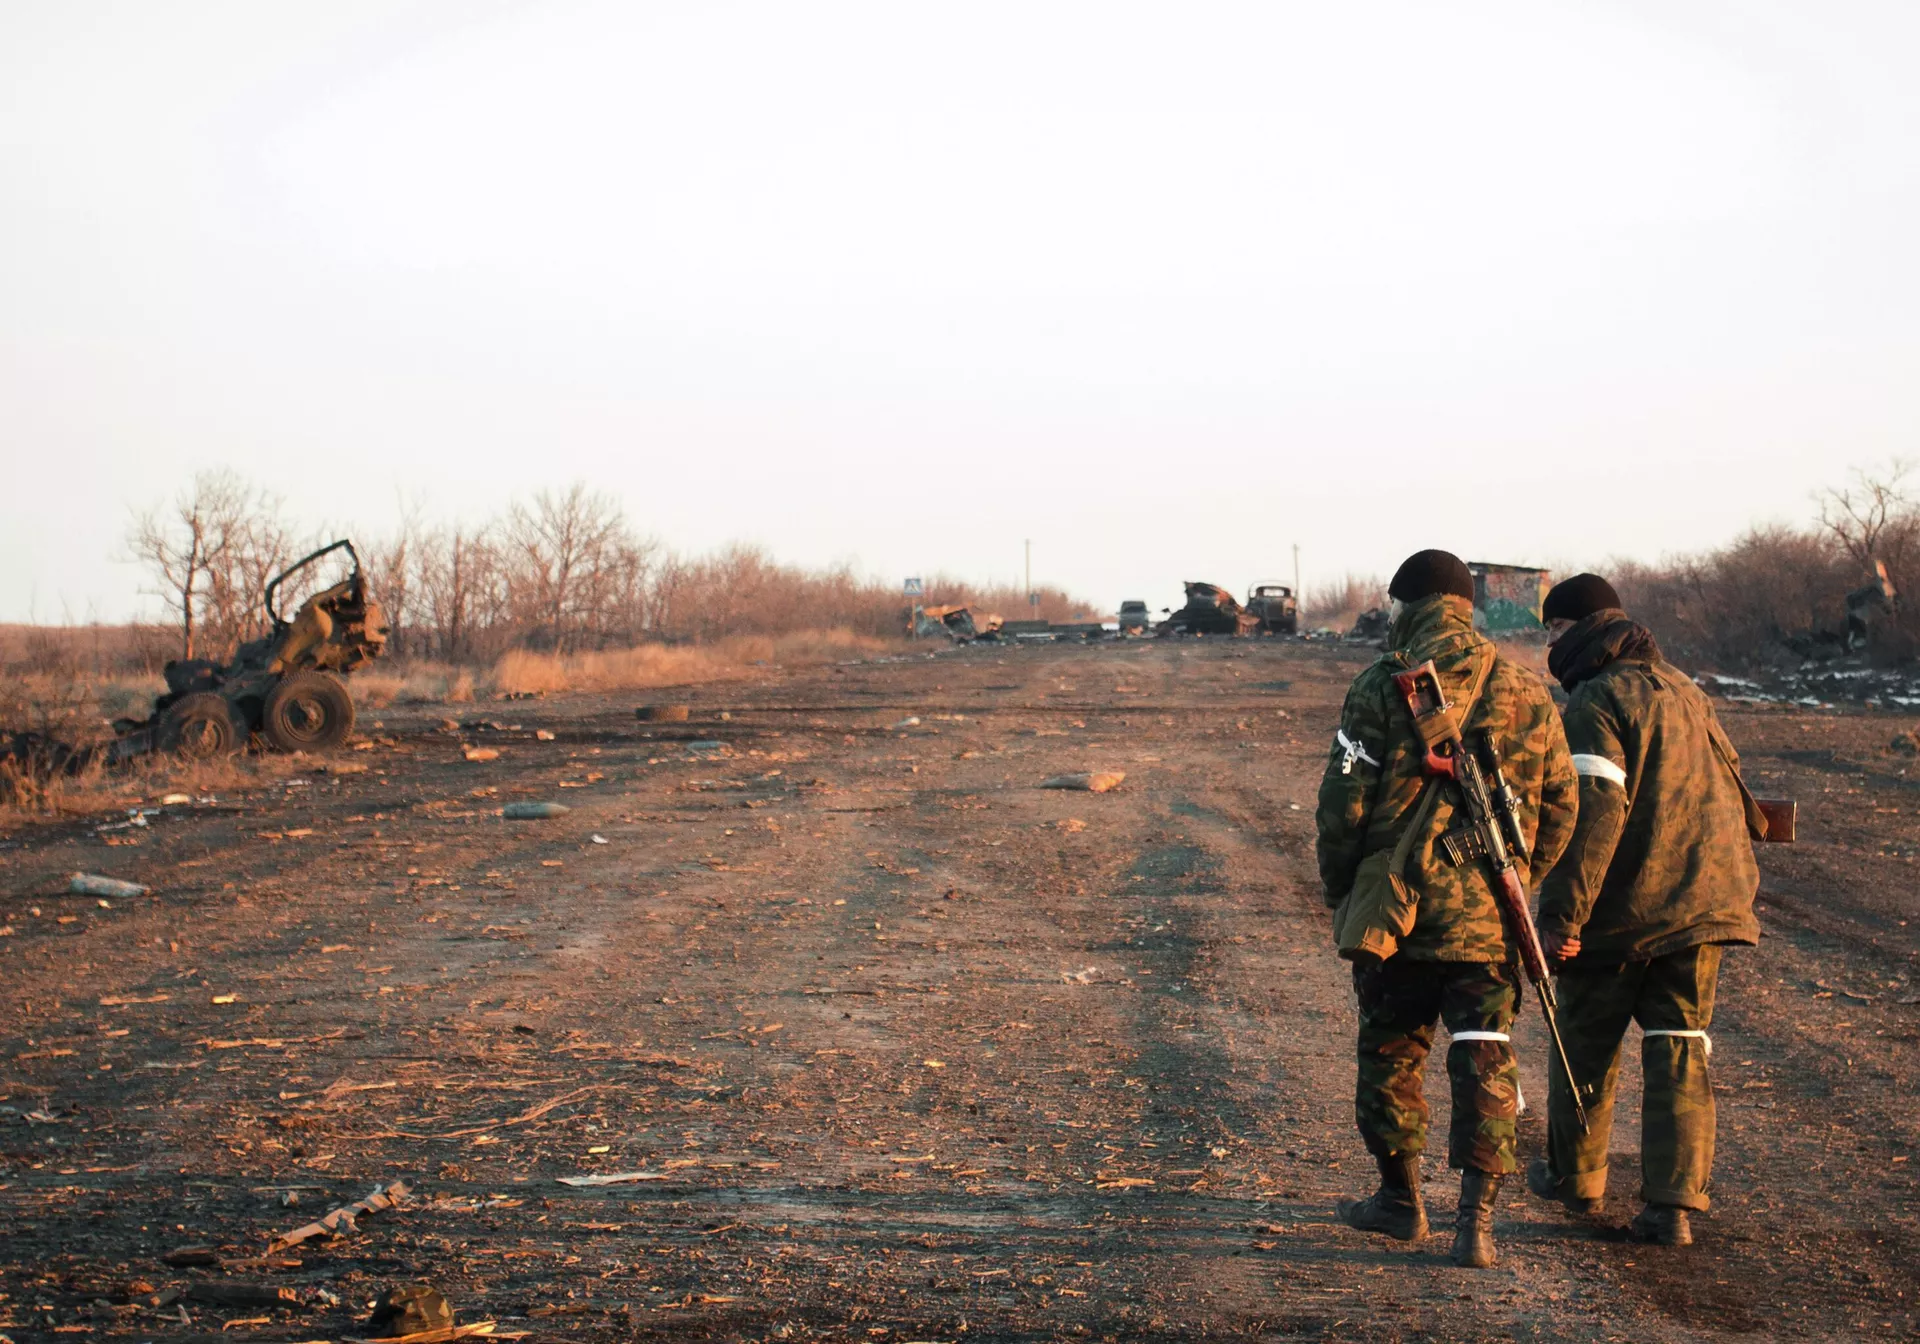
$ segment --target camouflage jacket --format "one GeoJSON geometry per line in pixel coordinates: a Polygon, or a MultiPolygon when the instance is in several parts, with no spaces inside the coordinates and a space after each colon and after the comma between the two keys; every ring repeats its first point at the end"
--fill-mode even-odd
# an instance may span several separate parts
{"type": "Polygon", "coordinates": [[[1441,594],[1406,606],[1390,631],[1391,650],[1358,676],[1349,691],[1319,793],[1317,853],[1325,900],[1333,908],[1352,897],[1364,863],[1396,848],[1423,811],[1425,820],[1409,839],[1401,880],[1413,907],[1410,928],[1397,939],[1397,953],[1416,960],[1505,962],[1516,954],[1492,895],[1491,876],[1485,860],[1454,866],[1436,841],[1460,820],[1453,786],[1423,773],[1424,751],[1414,734],[1410,715],[1392,680],[1393,674],[1432,658],[1449,697],[1458,707],[1484,675],[1483,688],[1464,726],[1469,734],[1487,731],[1521,804],[1521,823],[1530,851],[1518,857],[1523,875],[1553,867],[1574,828],[1577,784],[1560,721],[1540,676],[1497,655],[1493,645],[1472,629],[1470,602],[1441,594]],[[1429,789],[1437,791],[1429,808],[1423,801],[1429,789]]]}
{"type": "Polygon", "coordinates": [[[1540,928],[1581,938],[1580,965],[1651,959],[1704,943],[1755,943],[1760,929],[1752,908],[1759,881],[1735,753],[1709,702],[1687,675],[1667,663],[1643,629],[1617,610],[1598,613],[1570,629],[1554,649],[1554,669],[1571,693],[1564,724],[1579,778],[1579,819],[1572,843],[1541,888],[1540,928]]]}

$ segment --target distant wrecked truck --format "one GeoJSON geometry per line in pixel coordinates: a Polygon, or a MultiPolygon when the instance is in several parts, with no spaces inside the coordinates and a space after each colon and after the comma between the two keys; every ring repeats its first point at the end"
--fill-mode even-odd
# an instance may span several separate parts
{"type": "Polygon", "coordinates": [[[1257,583],[1250,589],[1245,611],[1256,619],[1258,631],[1263,634],[1281,634],[1292,635],[1298,633],[1298,603],[1292,586],[1275,583],[1257,583]]]}

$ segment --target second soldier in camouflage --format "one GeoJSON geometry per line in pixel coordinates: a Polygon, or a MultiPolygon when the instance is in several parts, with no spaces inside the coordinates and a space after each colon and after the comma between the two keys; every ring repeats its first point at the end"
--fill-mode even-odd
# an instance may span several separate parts
{"type": "Polygon", "coordinates": [[[1548,1158],[1533,1164],[1527,1179],[1533,1192],[1584,1213],[1598,1209],[1608,1182],[1611,1121],[1620,1049],[1630,1023],[1643,1027],[1642,1209],[1628,1229],[1636,1240],[1673,1245],[1691,1241],[1689,1214],[1706,1209],[1716,1130],[1709,1039],[1722,946],[1757,942],[1759,928],[1752,908],[1759,878],[1749,834],[1765,828],[1738,775],[1738,759],[1708,700],[1687,675],[1664,660],[1652,634],[1627,616],[1610,584],[1587,573],[1557,584],[1543,607],[1553,638],[1548,664],[1570,695],[1564,723],[1580,781],[1579,819],[1574,841],[1543,884],[1538,923],[1547,953],[1559,959],[1560,1019],[1572,1069],[1589,1107],[1588,1132],[1575,1125],[1565,1079],[1550,1078],[1548,1158]]]}

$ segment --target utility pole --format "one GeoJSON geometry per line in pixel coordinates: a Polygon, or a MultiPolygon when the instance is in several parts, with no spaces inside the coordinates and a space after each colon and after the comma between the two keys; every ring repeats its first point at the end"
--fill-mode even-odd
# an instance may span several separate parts
{"type": "Polygon", "coordinates": [[[1034,596],[1031,577],[1031,539],[1026,539],[1024,543],[1025,549],[1025,589],[1030,608],[1034,603],[1034,596]]]}
{"type": "Polygon", "coordinates": [[[1304,595],[1301,590],[1300,569],[1300,548],[1298,543],[1294,543],[1292,547],[1293,554],[1294,582],[1294,595],[1297,602],[1303,600],[1304,595]]]}

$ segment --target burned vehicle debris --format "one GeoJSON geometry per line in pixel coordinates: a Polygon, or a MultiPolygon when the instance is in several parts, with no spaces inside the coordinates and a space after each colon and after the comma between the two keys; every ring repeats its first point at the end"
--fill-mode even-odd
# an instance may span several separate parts
{"type": "Polygon", "coordinates": [[[300,559],[269,581],[262,597],[270,628],[264,636],[241,645],[226,664],[206,659],[170,660],[163,669],[168,692],[156,698],[153,715],[145,721],[117,720],[117,738],[102,750],[108,764],[158,750],[201,760],[238,751],[256,734],[279,750],[322,750],[341,745],[352,732],[356,711],[344,677],[382,654],[389,634],[384,610],[369,595],[362,564],[351,542],[343,538],[300,559]],[[343,550],[353,563],[349,577],[312,595],[288,618],[279,612],[275,599],[286,582],[326,556],[343,550]]]}
{"type": "Polygon", "coordinates": [[[1259,618],[1245,611],[1228,590],[1207,582],[1185,581],[1186,604],[1179,610],[1171,613],[1158,629],[1160,635],[1204,634],[1246,635],[1258,628],[1259,618]]]}
{"type": "Polygon", "coordinates": [[[925,621],[936,622],[956,642],[963,643],[981,639],[997,638],[1004,622],[998,614],[988,613],[975,614],[967,604],[950,604],[924,608],[920,615],[925,621]]]}
{"type": "Polygon", "coordinates": [[[1846,593],[1844,599],[1844,624],[1838,628],[1825,624],[1816,624],[1812,628],[1790,633],[1776,631],[1777,642],[1790,653],[1810,663],[1844,662],[1869,653],[1875,641],[1875,626],[1901,612],[1900,596],[1883,561],[1875,560],[1867,583],[1846,593]]]}
{"type": "Polygon", "coordinates": [[[1384,647],[1391,628],[1391,617],[1388,608],[1374,607],[1361,612],[1344,638],[1352,641],[1378,644],[1384,647]]]}

